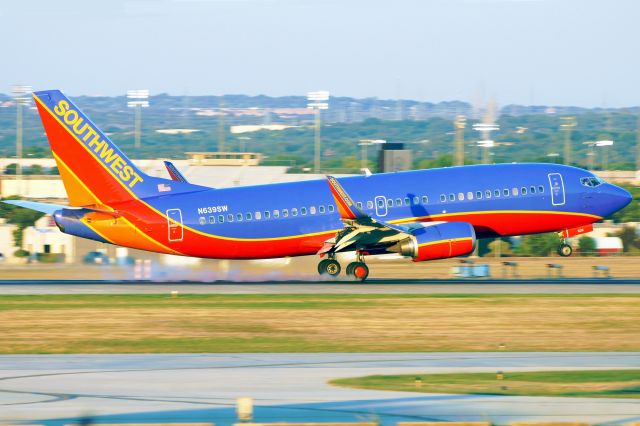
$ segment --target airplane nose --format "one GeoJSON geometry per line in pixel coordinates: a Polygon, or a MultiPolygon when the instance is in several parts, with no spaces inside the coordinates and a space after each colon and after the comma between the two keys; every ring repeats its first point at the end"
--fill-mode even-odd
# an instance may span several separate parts
{"type": "Polygon", "coordinates": [[[633,200],[631,193],[623,188],[611,184],[611,194],[613,203],[616,211],[622,209],[628,205],[633,200]]]}

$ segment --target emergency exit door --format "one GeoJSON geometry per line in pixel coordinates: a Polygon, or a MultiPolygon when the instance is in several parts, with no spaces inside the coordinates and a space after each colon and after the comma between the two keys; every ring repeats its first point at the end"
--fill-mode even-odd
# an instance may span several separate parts
{"type": "Polygon", "coordinates": [[[167,217],[168,233],[168,238],[169,242],[177,242],[183,240],[183,224],[181,210],[179,209],[168,209],[166,212],[167,217]]]}

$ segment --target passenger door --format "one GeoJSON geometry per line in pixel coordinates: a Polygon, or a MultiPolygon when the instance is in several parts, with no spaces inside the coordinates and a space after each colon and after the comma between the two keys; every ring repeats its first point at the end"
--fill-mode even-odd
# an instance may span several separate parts
{"type": "Polygon", "coordinates": [[[179,209],[168,209],[166,212],[167,218],[168,234],[168,238],[169,242],[177,242],[183,240],[183,224],[181,210],[179,209]]]}
{"type": "Polygon", "coordinates": [[[565,190],[562,175],[559,173],[550,173],[548,176],[550,185],[551,193],[552,204],[555,206],[565,205],[565,190]]]}

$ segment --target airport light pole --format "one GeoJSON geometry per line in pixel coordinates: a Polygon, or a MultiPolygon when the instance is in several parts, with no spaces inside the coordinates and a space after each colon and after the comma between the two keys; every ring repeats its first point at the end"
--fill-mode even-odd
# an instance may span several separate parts
{"type": "Polygon", "coordinates": [[[135,108],[135,111],[134,146],[137,150],[141,148],[141,116],[142,108],[149,107],[149,90],[145,89],[136,89],[127,91],[127,97],[129,100],[126,105],[131,108],[135,108]]]}
{"type": "Polygon", "coordinates": [[[321,137],[320,133],[321,129],[321,110],[325,110],[328,109],[329,91],[315,91],[306,93],[308,102],[307,107],[314,110],[315,118],[315,126],[314,173],[320,173],[321,165],[320,161],[321,153],[321,137]]]}
{"type": "Polygon", "coordinates": [[[595,142],[595,146],[598,147],[602,147],[602,170],[607,170],[608,166],[608,152],[609,148],[607,147],[613,146],[614,142],[615,141],[609,140],[601,140],[595,142]]]}
{"type": "Polygon", "coordinates": [[[464,131],[466,124],[466,119],[464,115],[457,115],[454,121],[455,133],[455,142],[454,163],[456,166],[460,166],[464,165],[464,131]]]}
{"type": "Polygon", "coordinates": [[[21,162],[23,155],[23,106],[29,105],[31,99],[32,87],[27,85],[14,85],[12,88],[12,93],[13,99],[16,105],[16,173],[20,190],[21,192],[22,182],[22,177],[23,171],[21,162]]]}
{"type": "Polygon", "coordinates": [[[571,165],[572,161],[572,142],[571,138],[572,130],[576,127],[577,123],[575,117],[569,116],[565,117],[560,117],[563,122],[560,127],[565,133],[564,146],[564,164],[571,165]]]}
{"type": "Polygon", "coordinates": [[[478,131],[481,135],[482,139],[479,141],[477,141],[477,146],[484,148],[483,153],[483,157],[482,162],[485,164],[489,164],[490,160],[490,149],[496,145],[494,141],[490,139],[490,134],[492,131],[496,131],[500,129],[499,125],[491,123],[477,123],[472,126],[474,130],[478,131]]]}

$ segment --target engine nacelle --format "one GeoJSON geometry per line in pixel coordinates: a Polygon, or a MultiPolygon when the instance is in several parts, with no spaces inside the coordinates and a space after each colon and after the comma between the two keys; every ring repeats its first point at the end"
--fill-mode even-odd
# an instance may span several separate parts
{"type": "Polygon", "coordinates": [[[448,222],[436,224],[415,230],[412,236],[398,243],[397,250],[402,255],[412,257],[414,262],[447,258],[465,255],[471,253],[475,247],[476,237],[474,229],[469,223],[463,222],[448,222]]]}

